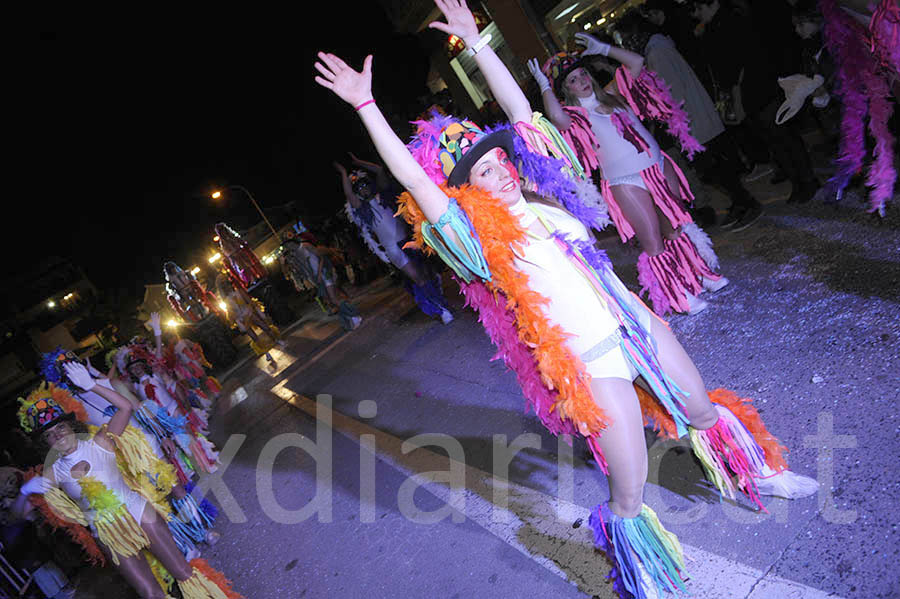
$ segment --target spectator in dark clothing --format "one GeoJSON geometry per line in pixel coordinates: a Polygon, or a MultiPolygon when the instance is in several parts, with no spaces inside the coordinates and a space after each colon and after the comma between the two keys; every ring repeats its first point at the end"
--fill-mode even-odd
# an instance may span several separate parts
{"type": "MultiPolygon", "coordinates": [[[[653,71],[666,82],[675,100],[684,102],[683,106],[691,121],[691,134],[707,149],[695,158],[693,165],[700,173],[702,181],[718,185],[726,191],[731,202],[728,214],[721,224],[725,228],[733,228],[738,231],[750,226],[762,213],[761,206],[741,184],[740,176],[743,166],[732,141],[728,135],[711,98],[691,67],[682,56],[673,41],[635,11],[631,11],[616,23],[616,30],[620,33],[627,48],[644,55],[646,67],[653,71]]],[[[666,150],[669,155],[678,155],[676,149],[666,150]]]]}
{"type": "Polygon", "coordinates": [[[763,42],[754,29],[731,12],[723,10],[718,0],[692,0],[692,13],[702,26],[701,42],[710,61],[713,77],[720,87],[740,97],[746,116],[747,131],[757,132],[776,162],[790,178],[793,187],[790,202],[805,202],[810,200],[818,187],[812,168],[808,152],[794,125],[789,127],[775,125],[775,114],[782,102],[777,81],[781,62],[771,56],[782,50],[776,46],[777,52],[768,52],[771,44],[763,42]]]}

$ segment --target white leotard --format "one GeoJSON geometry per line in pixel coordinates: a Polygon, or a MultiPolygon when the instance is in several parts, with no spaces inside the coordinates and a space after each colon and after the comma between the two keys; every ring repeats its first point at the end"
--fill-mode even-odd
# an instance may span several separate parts
{"type": "Polygon", "coordinates": [[[636,132],[641,136],[648,146],[648,151],[638,152],[634,145],[621,136],[612,121],[610,114],[602,114],[595,109],[600,106],[594,94],[587,98],[580,98],[579,102],[587,110],[593,132],[597,141],[596,153],[605,179],[613,180],[636,174],[645,169],[659,163],[661,156],[658,144],[630,108],[616,110],[616,112],[626,114],[636,132]]]}
{"type": "MultiPolygon", "coordinates": [[[[516,266],[529,277],[529,287],[551,301],[542,307],[548,319],[571,335],[566,343],[574,354],[582,358],[589,374],[595,378],[620,378],[633,381],[638,373],[624,355],[615,338],[619,325],[615,317],[603,303],[594,288],[576,268],[553,238],[537,239],[529,236],[521,254],[516,257],[516,266]]],[[[521,198],[511,209],[525,226],[533,220],[526,211],[535,210],[571,239],[593,241],[583,224],[562,209],[536,203],[528,204],[521,198]]],[[[635,300],[632,307],[644,327],[649,331],[651,316],[643,304],[635,300]]],[[[610,272],[609,280],[621,286],[622,297],[633,298],[615,274],[610,272]]]]}
{"type": "Polygon", "coordinates": [[[53,474],[58,485],[66,494],[80,505],[91,523],[93,513],[87,499],[82,496],[81,489],[77,479],[71,475],[71,468],[83,461],[91,466],[85,476],[93,477],[109,488],[126,507],[135,520],[140,523],[144,508],[147,502],[140,494],[128,487],[118,469],[115,454],[103,448],[92,439],[78,441],[77,449],[69,455],[61,456],[52,465],[53,474]]]}

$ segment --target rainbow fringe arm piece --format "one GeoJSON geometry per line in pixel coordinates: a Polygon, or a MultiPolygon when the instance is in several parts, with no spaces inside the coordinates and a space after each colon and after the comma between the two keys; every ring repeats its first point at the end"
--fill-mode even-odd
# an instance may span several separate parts
{"type": "Polygon", "coordinates": [[[144,549],[150,546],[150,541],[146,534],[114,493],[100,481],[90,476],[85,476],[77,480],[83,495],[87,500],[94,512],[93,523],[100,541],[111,550],[112,559],[114,564],[119,565],[119,555],[126,557],[134,556],[144,549]]]}
{"type": "Polygon", "coordinates": [[[642,506],[640,514],[633,518],[622,518],[613,513],[607,504],[600,504],[592,510],[589,523],[593,530],[595,546],[604,551],[614,565],[607,579],[612,579],[614,590],[623,598],[646,599],[647,595],[637,564],[642,566],[658,593],[668,590],[673,593],[686,592],[684,580],[686,572],[682,548],[676,536],[663,527],[654,511],[646,505],[642,506]]]}
{"type": "Polygon", "coordinates": [[[196,558],[189,563],[193,570],[192,576],[185,581],[179,581],[178,584],[184,599],[245,599],[231,587],[231,583],[222,573],[215,570],[204,559],[196,558]]]}
{"type": "MultiPolygon", "coordinates": [[[[585,178],[586,174],[577,155],[560,131],[540,112],[534,112],[533,114],[531,126],[539,131],[547,141],[549,150],[554,153],[556,157],[564,160],[568,166],[570,174],[577,178],[585,178]]],[[[518,132],[518,123],[516,127],[518,132]]]]}
{"type": "Polygon", "coordinates": [[[676,138],[689,160],[693,160],[694,154],[706,150],[690,132],[690,119],[682,107],[684,101],[676,102],[672,97],[667,84],[652,71],[644,68],[636,79],[624,65],[616,69],[615,78],[618,89],[634,112],[641,118],[651,118],[665,124],[668,132],[676,138]]]}
{"type": "Polygon", "coordinates": [[[437,223],[433,225],[424,220],[420,226],[421,233],[424,240],[454,272],[457,276],[469,283],[476,278],[491,280],[491,273],[483,254],[478,235],[465,213],[460,209],[456,201],[451,198],[446,212],[441,217],[437,223]],[[451,239],[447,239],[443,230],[445,226],[449,227],[462,247],[451,239]]]}

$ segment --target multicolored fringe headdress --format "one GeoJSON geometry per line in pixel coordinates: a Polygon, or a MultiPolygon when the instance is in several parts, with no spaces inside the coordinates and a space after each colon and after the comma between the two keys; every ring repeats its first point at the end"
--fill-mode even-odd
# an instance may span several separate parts
{"type": "Polygon", "coordinates": [[[66,389],[70,389],[70,382],[62,366],[68,362],[77,362],[82,363],[75,353],[58,346],[55,350],[42,354],[39,367],[42,377],[47,381],[54,384],[59,387],[66,389]]]}
{"type": "Polygon", "coordinates": [[[434,182],[439,185],[446,184],[452,187],[458,187],[467,181],[469,172],[474,165],[485,153],[496,147],[502,147],[512,159],[514,155],[512,137],[508,129],[487,133],[473,122],[432,112],[431,119],[414,121],[417,131],[412,140],[407,146],[412,155],[434,182]]]}
{"type": "Polygon", "coordinates": [[[34,435],[39,435],[61,421],[76,419],[82,422],[87,422],[87,415],[82,405],[64,388],[49,382],[44,381],[25,398],[19,398],[20,405],[17,415],[20,426],[24,432],[34,435]]]}

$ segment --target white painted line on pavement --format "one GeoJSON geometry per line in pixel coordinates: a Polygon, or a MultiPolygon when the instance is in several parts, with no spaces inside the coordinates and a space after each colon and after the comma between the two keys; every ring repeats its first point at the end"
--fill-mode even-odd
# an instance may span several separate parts
{"type": "MultiPolygon", "coordinates": [[[[403,440],[332,410],[332,427],[359,445],[361,434],[375,435],[377,457],[414,480],[426,490],[532,560],[578,587],[580,591],[603,598],[616,599],[612,587],[605,579],[610,565],[603,556],[593,548],[592,531],[588,525],[589,509],[509,481],[497,479],[488,472],[463,464],[466,475],[466,487],[456,492],[449,486],[426,477],[428,472],[448,470],[450,460],[447,456],[419,448],[405,455],[401,449],[403,440]],[[509,509],[492,504],[493,491],[499,484],[507,488],[509,509]],[[583,523],[579,528],[573,528],[571,523],[580,518],[583,523]]],[[[841,599],[838,595],[830,594],[799,583],[787,580],[695,547],[683,545],[687,568],[691,576],[686,586],[692,597],[700,599],[841,599]]],[[[297,395],[284,387],[282,381],[271,391],[293,406],[316,418],[317,402],[297,395]]]]}

